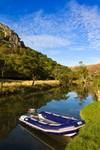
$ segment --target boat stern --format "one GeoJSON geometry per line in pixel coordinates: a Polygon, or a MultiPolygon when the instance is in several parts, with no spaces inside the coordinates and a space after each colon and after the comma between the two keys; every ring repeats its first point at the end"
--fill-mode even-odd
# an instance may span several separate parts
{"type": "Polygon", "coordinates": [[[85,121],[83,120],[79,120],[79,122],[78,120],[75,126],[75,127],[79,127],[79,128],[85,125],[85,121]]]}

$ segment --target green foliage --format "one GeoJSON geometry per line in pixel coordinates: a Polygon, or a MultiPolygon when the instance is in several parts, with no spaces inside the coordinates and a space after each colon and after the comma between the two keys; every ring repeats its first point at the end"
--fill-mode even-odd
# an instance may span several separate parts
{"type": "Polygon", "coordinates": [[[4,33],[1,29],[0,27],[0,40],[3,40],[4,38],[4,33]]]}
{"type": "MultiPolygon", "coordinates": [[[[67,67],[57,64],[57,62],[52,60],[53,59],[48,58],[47,56],[40,53],[27,47],[23,46],[20,44],[21,46],[16,45],[15,47],[14,42],[12,43],[9,41],[10,37],[8,39],[4,37],[4,34],[2,30],[0,30],[0,37],[3,39],[0,39],[0,78],[11,79],[33,79],[34,76],[36,80],[37,79],[41,79],[43,80],[50,79],[58,79],[62,78],[60,77],[61,73],[62,75],[66,74],[64,72],[70,71],[69,70],[67,67]]],[[[15,33],[14,34],[14,38],[13,35],[11,38],[16,41],[20,42],[18,36],[18,40],[17,38],[17,34],[15,39],[15,33]]],[[[11,32],[13,33],[13,31],[11,32]]]]}
{"type": "Polygon", "coordinates": [[[96,74],[96,76],[95,74],[93,79],[95,80],[93,80],[94,84],[94,90],[97,94],[98,91],[100,91],[100,74],[96,74]]]}
{"type": "Polygon", "coordinates": [[[69,67],[65,67],[60,70],[62,71],[59,71],[58,79],[59,79],[61,86],[66,86],[66,87],[70,85],[71,85],[73,77],[73,73],[72,73],[71,69],[67,68],[69,67]]]}
{"type": "Polygon", "coordinates": [[[0,46],[0,78],[13,79],[41,79],[43,80],[54,79],[52,80],[56,79],[60,80],[61,84],[66,85],[67,85],[71,82],[72,78],[72,70],[67,67],[61,65],[49,58],[47,56],[40,53],[27,47],[26,48],[23,42],[22,42],[16,33],[9,29],[10,28],[2,24],[0,24],[0,46]]]}
{"type": "Polygon", "coordinates": [[[81,62],[79,62],[80,64],[78,72],[81,79],[82,77],[84,81],[85,78],[86,79],[89,73],[87,67],[81,62]]]}
{"type": "Polygon", "coordinates": [[[78,80],[78,84],[79,82],[82,86],[86,86],[86,87],[90,85],[92,85],[93,81],[93,79],[92,75],[87,68],[83,63],[82,61],[78,63],[80,64],[80,65],[76,71],[74,71],[74,74],[78,80]]]}

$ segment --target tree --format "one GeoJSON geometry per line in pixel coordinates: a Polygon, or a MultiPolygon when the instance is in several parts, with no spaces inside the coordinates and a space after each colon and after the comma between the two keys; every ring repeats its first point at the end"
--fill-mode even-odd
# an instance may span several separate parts
{"type": "Polygon", "coordinates": [[[33,74],[32,79],[33,83],[32,81],[32,86],[36,85],[35,84],[35,81],[37,77],[33,74]]]}
{"type": "Polygon", "coordinates": [[[2,80],[5,76],[5,74],[4,74],[6,70],[7,66],[6,57],[4,55],[0,55],[0,66],[1,76],[2,80]]]}
{"type": "Polygon", "coordinates": [[[89,84],[92,79],[91,75],[88,70],[86,66],[84,65],[82,61],[79,62],[80,65],[78,71],[80,82],[86,86],[89,84]]]}

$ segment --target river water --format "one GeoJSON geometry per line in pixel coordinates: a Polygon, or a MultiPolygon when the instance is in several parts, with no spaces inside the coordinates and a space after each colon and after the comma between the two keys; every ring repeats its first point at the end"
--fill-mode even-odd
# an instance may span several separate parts
{"type": "Polygon", "coordinates": [[[47,111],[59,113],[64,115],[71,116],[78,118],[80,118],[80,110],[90,103],[93,102],[93,96],[88,91],[80,90],[82,89],[77,90],[73,89],[73,90],[64,89],[56,88],[58,89],[53,89],[48,91],[44,91],[40,93],[38,93],[32,94],[34,93],[15,95],[3,97],[0,98],[0,150],[39,150],[37,149],[46,150],[52,150],[50,149],[59,150],[64,150],[66,143],[73,139],[71,138],[64,138],[66,137],[48,135],[35,130],[29,128],[25,126],[20,125],[18,121],[19,116],[24,114],[25,113],[26,113],[29,108],[36,108],[38,112],[45,110],[47,111]]]}

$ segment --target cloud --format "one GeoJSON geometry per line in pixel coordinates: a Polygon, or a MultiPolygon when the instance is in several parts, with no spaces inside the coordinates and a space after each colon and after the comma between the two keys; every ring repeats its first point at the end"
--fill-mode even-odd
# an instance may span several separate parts
{"type": "Polygon", "coordinates": [[[40,49],[49,49],[47,48],[52,49],[53,49],[57,48],[62,47],[62,48],[67,46],[71,44],[69,40],[63,38],[58,36],[48,35],[34,35],[30,36],[22,36],[22,40],[23,38],[26,44],[32,46],[30,47],[34,47],[34,48],[39,50],[40,49]]]}
{"type": "MultiPolygon", "coordinates": [[[[41,10],[37,12],[34,12],[25,16],[24,16],[15,22],[16,21],[7,21],[6,17],[6,22],[17,32],[25,43],[27,45],[42,52],[50,56],[56,55],[57,59],[56,58],[54,59],[59,60],[61,56],[62,58],[66,55],[70,55],[71,51],[76,52],[76,55],[80,54],[78,53],[84,51],[84,58],[87,54],[86,59],[88,56],[90,52],[92,56],[92,52],[100,52],[100,9],[96,6],[92,6],[82,5],[75,1],[69,1],[64,9],[63,7],[62,10],[58,10],[56,13],[48,14],[41,10]]],[[[72,57],[70,56],[69,60],[72,57]]],[[[4,19],[3,17],[3,21],[4,23],[4,19]]],[[[74,57],[73,55],[72,58],[74,57]]]]}
{"type": "MultiPolygon", "coordinates": [[[[96,50],[100,50],[100,11],[98,7],[93,7],[82,5],[81,5],[76,2],[71,1],[71,2],[67,4],[66,8],[57,12],[54,14],[46,14],[41,10],[32,14],[25,16],[22,18],[17,22],[12,25],[15,30],[16,31],[17,31],[28,46],[30,46],[37,49],[40,48],[40,50],[44,48],[45,49],[50,48],[61,47],[61,50],[64,46],[66,49],[70,49],[75,46],[75,50],[84,49],[84,50],[89,48],[96,50]]],[[[74,47],[73,50],[74,52],[74,47]]]]}
{"type": "Polygon", "coordinates": [[[85,40],[85,41],[87,40],[88,47],[92,48],[90,49],[100,50],[100,11],[98,7],[96,6],[92,7],[83,5],[79,5],[79,4],[75,2],[71,2],[69,6],[70,6],[71,13],[72,19],[73,24],[72,22],[73,29],[79,29],[79,30],[81,34],[85,40]]]}

